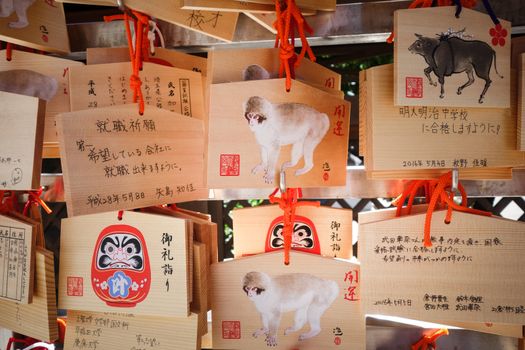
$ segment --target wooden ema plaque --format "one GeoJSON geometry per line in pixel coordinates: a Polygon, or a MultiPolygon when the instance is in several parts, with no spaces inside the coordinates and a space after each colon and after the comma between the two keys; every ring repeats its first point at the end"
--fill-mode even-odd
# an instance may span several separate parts
{"type": "Polygon", "coordinates": [[[298,81],[294,81],[290,93],[284,91],[284,79],[270,79],[266,80],[216,84],[211,85],[208,157],[208,187],[213,188],[251,188],[276,186],[281,168],[286,170],[287,187],[309,187],[344,186],[346,182],[346,170],[349,124],[350,103],[342,99],[298,81]]]}
{"type": "MultiPolygon", "coordinates": [[[[125,5],[130,8],[149,15],[153,17],[215,38],[230,43],[233,39],[239,14],[234,12],[214,11],[188,10],[183,10],[182,7],[184,5],[183,0],[150,0],[146,1],[140,0],[126,0],[125,5]]],[[[64,2],[80,3],[87,4],[117,6],[117,0],[60,0],[64,2]]]]}
{"type": "MultiPolygon", "coordinates": [[[[207,73],[207,59],[205,58],[176,51],[157,47],[154,55],[150,55],[148,62],[201,73],[205,77],[207,73]]],[[[129,47],[118,47],[116,48],[87,48],[87,64],[91,65],[111,63],[130,62],[129,47]]]]}
{"type": "Polygon", "coordinates": [[[33,231],[33,226],[19,220],[0,214],[0,299],[23,304],[30,304],[33,298],[34,266],[34,252],[36,235],[33,231]]]}
{"type": "MultiPolygon", "coordinates": [[[[273,22],[275,22],[275,4],[260,4],[243,1],[229,0],[183,0],[183,4],[182,9],[189,10],[204,10],[213,11],[236,12],[241,12],[253,19],[252,15],[257,17],[261,15],[272,15],[267,17],[274,19],[270,26],[273,28],[273,22]]],[[[304,16],[308,15],[312,15],[316,13],[316,10],[307,9],[303,9],[301,11],[304,16]]]]}
{"type": "MultiPolygon", "coordinates": [[[[210,52],[208,58],[208,70],[211,84],[235,82],[246,80],[254,80],[261,79],[257,73],[258,71],[251,72],[248,68],[252,65],[258,65],[268,72],[270,78],[278,78],[280,61],[279,60],[279,49],[268,48],[253,49],[215,50],[210,52]]],[[[331,90],[341,90],[341,75],[306,58],[301,61],[301,65],[296,69],[296,78],[309,84],[322,89],[331,90]]]]}
{"type": "MultiPolygon", "coordinates": [[[[187,116],[203,120],[205,115],[204,108],[202,80],[201,74],[192,71],[149,63],[145,62],[140,75],[142,82],[142,91],[146,106],[161,108],[187,116]]],[[[130,87],[130,63],[117,63],[71,67],[70,72],[71,102],[71,110],[75,111],[133,103],[133,91],[130,87]]]]}
{"type": "Polygon", "coordinates": [[[457,108],[394,106],[392,102],[392,65],[383,65],[366,70],[366,95],[361,97],[366,99],[366,125],[365,129],[366,137],[365,157],[368,171],[399,171],[408,172],[424,170],[444,171],[455,167],[460,168],[461,175],[468,176],[467,168],[476,172],[493,168],[515,167],[525,164],[525,153],[516,150],[516,120],[510,109],[457,108]]]}
{"type": "Polygon", "coordinates": [[[152,107],[146,107],[143,117],[138,114],[138,106],[134,104],[123,105],[61,114],[58,118],[59,133],[61,142],[60,147],[64,177],[65,198],[68,206],[69,215],[75,215],[106,211],[136,208],[191,200],[208,197],[208,192],[203,189],[204,165],[204,134],[202,121],[152,107]]]}
{"type": "Polygon", "coordinates": [[[521,66],[519,70],[519,77],[518,100],[518,149],[525,152],[525,101],[524,103],[525,97],[525,53],[520,55],[521,62],[521,66]]]}
{"type": "MultiPolygon", "coordinates": [[[[323,207],[316,207],[304,206],[297,207],[292,240],[292,249],[299,251],[320,255],[348,259],[352,257],[352,210],[323,207]]],[[[239,257],[273,251],[282,249],[284,244],[282,233],[283,227],[283,210],[276,205],[237,209],[230,213],[233,219],[235,243],[234,251],[235,257],[239,257]]]]}
{"type": "Polygon", "coordinates": [[[117,217],[118,213],[114,212],[69,218],[62,221],[59,289],[59,307],[64,309],[85,310],[100,312],[129,312],[139,315],[147,315],[185,317],[189,315],[190,292],[188,271],[191,263],[189,251],[192,241],[187,235],[191,230],[191,222],[160,215],[147,214],[125,211],[121,221],[117,217]]]}
{"type": "Polygon", "coordinates": [[[35,283],[32,304],[21,304],[10,301],[0,300],[0,327],[2,327],[43,341],[52,342],[58,338],[57,316],[54,267],[53,254],[41,248],[37,248],[35,256],[35,283]]]}
{"type": "MultiPolygon", "coordinates": [[[[462,322],[456,321],[447,321],[436,319],[430,320],[435,323],[442,324],[454,327],[458,327],[485,333],[493,334],[517,338],[522,338],[524,329],[522,325],[511,324],[491,323],[462,322]]],[[[360,224],[367,224],[396,218],[396,208],[364,212],[359,213],[359,217],[358,220],[360,224]]],[[[428,206],[426,205],[413,205],[411,212],[412,215],[426,213],[428,206]]],[[[408,215],[407,208],[402,208],[402,216],[408,215]]],[[[366,254],[364,251],[360,253],[366,254]]]]}
{"type": "Polygon", "coordinates": [[[183,0],[183,4],[182,8],[188,10],[200,10],[221,11],[238,12],[267,13],[275,13],[275,4],[261,4],[251,3],[243,1],[243,2],[232,0],[183,0]]]}
{"type": "Polygon", "coordinates": [[[428,248],[423,247],[423,230],[426,214],[419,214],[360,225],[360,237],[359,254],[362,265],[362,294],[365,313],[388,315],[431,321],[488,322],[523,325],[525,321],[524,294],[515,292],[523,289],[522,267],[525,262],[522,252],[525,243],[523,237],[524,223],[498,218],[455,212],[450,223],[445,225],[445,211],[434,212],[431,229],[433,246],[428,248]]]}
{"type": "Polygon", "coordinates": [[[282,252],[267,253],[212,265],[213,310],[212,314],[213,336],[213,348],[218,349],[265,349],[269,348],[282,349],[348,349],[365,350],[365,318],[361,310],[359,286],[361,279],[358,265],[344,261],[291,251],[289,266],[284,265],[282,252]]]}
{"type": "Polygon", "coordinates": [[[276,20],[276,16],[275,13],[260,13],[244,12],[244,16],[245,15],[269,31],[274,34],[277,34],[277,31],[273,26],[276,20]]]}
{"type": "Polygon", "coordinates": [[[44,158],[48,157],[59,158],[58,143],[55,118],[57,114],[70,111],[69,74],[68,66],[82,66],[82,63],[70,60],[45,55],[13,50],[11,62],[6,60],[6,50],[0,50],[0,77],[1,90],[24,95],[30,94],[43,100],[46,101],[44,134],[43,138],[44,142],[44,150],[43,154],[44,158]],[[12,84],[12,80],[17,80],[18,78],[22,84],[12,84]],[[31,86],[29,83],[36,85],[36,87],[31,86]]]}
{"type": "Polygon", "coordinates": [[[0,40],[27,47],[34,49],[64,54],[70,52],[69,42],[63,5],[52,0],[3,0],[0,12],[0,40]]]}
{"type": "Polygon", "coordinates": [[[394,49],[394,105],[399,106],[431,106],[454,107],[509,108],[511,103],[510,98],[511,75],[510,68],[511,40],[511,22],[501,20],[501,27],[496,27],[488,15],[464,7],[459,19],[455,17],[456,6],[417,9],[397,10],[394,15],[395,44],[394,49]]]}
{"type": "Polygon", "coordinates": [[[198,333],[200,337],[208,333],[208,322],[207,318],[209,299],[208,300],[209,288],[209,282],[210,266],[207,254],[208,254],[206,245],[202,243],[194,241],[193,246],[193,291],[192,300],[190,307],[191,312],[198,314],[199,322],[198,327],[199,331],[198,333]]]}
{"type": "MultiPolygon", "coordinates": [[[[200,270],[200,274],[204,273],[204,267],[202,267],[203,262],[206,261],[206,279],[210,280],[210,270],[209,265],[218,262],[217,231],[217,224],[212,221],[208,216],[205,220],[205,215],[195,212],[178,208],[175,210],[159,207],[151,207],[144,210],[154,214],[171,216],[177,218],[191,221],[193,228],[193,241],[200,243],[198,250],[194,252],[194,281],[200,270]],[[199,257],[201,249],[205,249],[206,260],[199,257]],[[202,259],[199,262],[195,261],[198,258],[202,259]]],[[[207,286],[207,282],[199,281],[197,283],[205,284],[205,287],[207,295],[206,299],[198,296],[199,292],[194,290],[194,296],[193,303],[196,308],[191,311],[198,313],[202,310],[201,304],[206,303],[206,311],[211,309],[211,291],[207,286]]]]}
{"type": "Polygon", "coordinates": [[[125,313],[101,313],[85,311],[68,310],[67,326],[65,337],[64,349],[68,350],[97,349],[141,349],[152,348],[160,350],[197,350],[197,315],[192,314],[188,317],[160,317],[142,316],[125,313]]]}
{"type": "Polygon", "coordinates": [[[35,97],[27,96],[4,92],[0,92],[0,103],[2,107],[0,114],[0,190],[29,190],[38,188],[40,184],[41,159],[44,124],[45,102],[35,97]]]}

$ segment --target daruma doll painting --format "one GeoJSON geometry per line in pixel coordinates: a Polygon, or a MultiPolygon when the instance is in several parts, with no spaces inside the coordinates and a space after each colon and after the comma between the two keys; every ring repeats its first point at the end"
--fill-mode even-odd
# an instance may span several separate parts
{"type": "Polygon", "coordinates": [[[151,274],[147,248],[143,235],[138,229],[128,225],[112,225],[103,229],[99,235],[93,254],[91,273],[91,283],[95,294],[109,306],[118,307],[134,307],[145,299],[149,292],[151,280],[151,274]]]}

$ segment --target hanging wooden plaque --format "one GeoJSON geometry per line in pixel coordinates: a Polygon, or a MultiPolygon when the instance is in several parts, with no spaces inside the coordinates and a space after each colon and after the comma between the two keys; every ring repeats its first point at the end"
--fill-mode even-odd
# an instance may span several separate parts
{"type": "Polygon", "coordinates": [[[35,282],[33,298],[31,304],[21,304],[10,301],[0,300],[0,326],[18,333],[44,341],[51,342],[58,338],[57,316],[54,267],[53,254],[41,248],[37,248],[35,256],[35,282]]]}
{"type": "Polygon", "coordinates": [[[270,79],[266,80],[218,84],[212,84],[211,89],[208,156],[208,187],[213,188],[242,188],[275,187],[281,168],[286,170],[287,182],[288,187],[309,187],[344,186],[346,181],[346,166],[348,143],[350,103],[337,97],[298,81],[294,81],[290,93],[284,93],[284,79],[270,79]]]}
{"type": "Polygon", "coordinates": [[[244,14],[245,15],[269,31],[273,34],[277,34],[277,31],[273,26],[276,20],[276,16],[275,13],[261,13],[243,12],[244,14]]]}
{"type": "Polygon", "coordinates": [[[519,70],[518,105],[518,140],[518,150],[525,151],[525,98],[525,53],[520,55],[521,66],[519,70]]]}
{"type": "MultiPolygon", "coordinates": [[[[204,108],[202,78],[201,74],[192,71],[153,64],[145,62],[140,75],[142,82],[142,89],[145,105],[164,109],[187,116],[203,120],[205,115],[204,108]]],[[[88,65],[80,67],[70,67],[71,110],[74,111],[133,103],[133,91],[130,87],[130,76],[131,72],[129,62],[95,65],[88,65]]]]}
{"type": "Polygon", "coordinates": [[[44,125],[45,102],[35,97],[27,96],[4,92],[0,92],[0,104],[2,108],[0,115],[0,190],[29,190],[38,188],[40,184],[41,160],[44,125]]]}
{"type": "MultiPolygon", "coordinates": [[[[449,321],[445,321],[437,319],[432,319],[432,322],[446,325],[454,327],[458,327],[485,333],[517,338],[522,338],[524,334],[524,330],[523,325],[494,323],[490,322],[483,323],[469,322],[449,321]]],[[[394,219],[396,216],[396,208],[364,212],[360,212],[358,219],[360,225],[387,220],[394,219]]],[[[410,214],[414,215],[417,214],[426,213],[428,206],[425,204],[421,205],[414,205],[411,210],[410,214]]],[[[404,216],[409,215],[407,208],[403,208],[400,215],[404,216]]],[[[364,255],[366,253],[361,251],[364,255]]]]}
{"type": "Polygon", "coordinates": [[[0,90],[25,95],[30,95],[46,100],[44,136],[43,137],[44,143],[43,158],[59,158],[57,133],[56,128],[56,121],[55,117],[59,113],[70,111],[69,77],[69,66],[80,66],[84,63],[50,56],[15,50],[12,51],[12,58],[10,62],[6,58],[6,50],[0,50],[0,90]],[[12,81],[18,79],[22,83],[13,85],[12,81]]]}
{"type": "MultiPolygon", "coordinates": [[[[224,41],[231,42],[233,39],[239,14],[234,12],[216,11],[188,10],[181,9],[184,4],[183,0],[150,0],[146,1],[140,0],[126,0],[125,5],[130,8],[144,13],[156,18],[224,41]]],[[[82,3],[87,4],[117,6],[117,0],[61,0],[65,2],[82,3]]]]}
{"type": "Polygon", "coordinates": [[[3,0],[0,9],[0,40],[31,48],[50,52],[63,53],[70,52],[69,41],[63,5],[52,0],[3,0]]]}
{"type": "Polygon", "coordinates": [[[208,321],[207,317],[209,300],[208,301],[209,287],[209,282],[210,266],[207,255],[208,253],[206,245],[195,241],[193,244],[193,295],[190,307],[191,312],[198,314],[199,321],[198,322],[199,336],[202,336],[208,333],[208,321]]]}
{"type": "Polygon", "coordinates": [[[183,4],[182,8],[186,10],[201,10],[218,11],[241,12],[247,11],[255,13],[275,13],[275,4],[260,4],[245,2],[241,2],[233,0],[183,0],[183,4]]]}
{"type": "MultiPolygon", "coordinates": [[[[352,210],[324,207],[317,207],[303,206],[296,209],[292,242],[292,249],[304,252],[326,256],[348,259],[352,257],[352,210]]],[[[235,241],[234,251],[235,257],[239,257],[283,249],[284,243],[282,234],[283,226],[283,210],[277,205],[237,209],[231,212],[235,241]]]]}
{"type": "Polygon", "coordinates": [[[117,212],[90,215],[64,219],[62,223],[59,289],[59,308],[102,312],[121,312],[126,309],[137,315],[150,315],[184,317],[189,315],[189,296],[191,292],[188,287],[190,262],[188,232],[191,232],[191,225],[189,221],[158,215],[131,212],[125,211],[120,221],[117,212]]]}
{"type": "Polygon", "coordinates": [[[5,300],[15,302],[22,304],[31,304],[33,295],[35,243],[36,237],[33,226],[22,221],[0,214],[0,300],[5,300]]]}
{"type": "MultiPolygon", "coordinates": [[[[383,65],[366,70],[366,147],[365,151],[367,171],[409,171],[428,170],[441,171],[455,167],[461,168],[461,172],[464,176],[469,167],[471,171],[488,170],[494,168],[515,167],[525,164],[525,153],[516,150],[516,122],[510,109],[455,108],[394,106],[392,102],[392,65],[383,65]]],[[[517,103],[513,97],[513,105],[517,103]]]]}
{"type": "MultiPolygon", "coordinates": [[[[208,265],[218,262],[218,250],[217,227],[216,223],[211,222],[211,218],[203,214],[178,208],[176,210],[159,207],[152,207],[148,208],[145,208],[145,211],[161,215],[165,215],[188,220],[192,222],[193,230],[193,238],[195,242],[199,242],[206,250],[206,262],[208,265]]],[[[211,310],[211,289],[206,288],[206,290],[208,295],[206,299],[207,306],[207,310],[211,310]]],[[[206,271],[208,280],[211,280],[209,265],[206,271]]],[[[200,263],[196,264],[194,276],[196,274],[200,263]]],[[[199,254],[202,246],[198,246],[199,254]]]]}
{"type": "Polygon", "coordinates": [[[455,17],[456,6],[398,10],[394,14],[395,45],[394,50],[394,94],[396,106],[431,106],[454,107],[509,108],[511,104],[510,98],[511,74],[510,70],[511,22],[501,20],[501,26],[495,26],[488,15],[472,10],[464,8],[459,18],[455,17]]]}
{"type": "MultiPolygon", "coordinates": [[[[188,70],[200,73],[206,77],[207,59],[205,58],[159,47],[160,48],[155,48],[155,54],[150,56],[148,62],[186,70],[188,70]]],[[[111,63],[128,62],[130,61],[129,48],[125,47],[112,47],[110,48],[87,48],[87,64],[91,65],[111,63]]]]}
{"type": "MultiPolygon", "coordinates": [[[[245,81],[246,80],[257,80],[271,78],[278,78],[280,61],[279,58],[279,49],[268,48],[215,50],[210,52],[208,58],[208,70],[211,84],[245,81]],[[254,65],[258,66],[254,71],[249,68],[254,65]]],[[[328,90],[341,90],[341,76],[335,72],[305,58],[296,71],[296,78],[316,87],[328,90]]]]}
{"type": "Polygon", "coordinates": [[[197,315],[192,314],[188,317],[160,317],[142,316],[125,313],[106,313],[72,310],[68,310],[67,327],[65,337],[64,350],[82,350],[88,348],[95,349],[141,349],[152,348],[160,350],[197,350],[197,315]]]}
{"type": "Polygon", "coordinates": [[[73,216],[81,214],[115,210],[128,209],[185,201],[208,197],[208,192],[203,189],[204,165],[204,134],[202,121],[152,107],[146,107],[143,117],[139,115],[137,104],[100,108],[58,115],[58,124],[64,180],[65,196],[69,215],[73,216]]]}
{"type": "Polygon", "coordinates": [[[267,253],[212,265],[213,310],[212,314],[213,336],[213,346],[217,349],[266,349],[270,347],[277,349],[339,349],[343,348],[365,350],[365,318],[361,310],[359,286],[361,279],[358,265],[344,261],[291,251],[290,265],[284,265],[282,252],[267,253]]]}
{"type": "Polygon", "coordinates": [[[426,214],[419,214],[360,225],[359,257],[362,263],[362,293],[365,313],[397,316],[428,321],[490,322],[523,325],[525,321],[524,295],[514,292],[524,288],[521,270],[525,260],[522,254],[524,223],[492,217],[486,217],[454,211],[452,222],[445,224],[445,211],[434,212],[431,229],[433,246],[428,248],[423,247],[423,230],[426,214]]]}

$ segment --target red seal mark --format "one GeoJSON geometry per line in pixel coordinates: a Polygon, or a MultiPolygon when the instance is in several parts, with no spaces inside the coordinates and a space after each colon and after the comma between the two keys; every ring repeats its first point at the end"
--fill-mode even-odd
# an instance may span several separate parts
{"type": "Polygon", "coordinates": [[[223,339],[240,339],[241,337],[241,326],[240,321],[223,321],[222,324],[222,335],[223,339]]]}
{"type": "Polygon", "coordinates": [[[337,345],[341,345],[342,341],[340,337],[335,337],[334,340],[334,344],[337,345]]]}
{"type": "Polygon", "coordinates": [[[328,172],[324,172],[323,177],[323,179],[325,182],[329,180],[329,174],[328,172]]]}
{"type": "Polygon", "coordinates": [[[409,98],[422,98],[423,96],[423,78],[419,77],[406,77],[406,97],[409,98]]]}
{"type": "Polygon", "coordinates": [[[81,277],[67,277],[67,295],[70,296],[83,296],[83,278],[81,277]]]}
{"type": "Polygon", "coordinates": [[[240,154],[220,154],[220,176],[240,176],[240,154]]]}

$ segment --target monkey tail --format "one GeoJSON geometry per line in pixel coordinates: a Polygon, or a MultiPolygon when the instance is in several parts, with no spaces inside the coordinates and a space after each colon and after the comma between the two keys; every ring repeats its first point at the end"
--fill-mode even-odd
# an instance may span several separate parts
{"type": "Polygon", "coordinates": [[[494,64],[495,71],[498,76],[502,79],[504,78],[503,76],[499,74],[497,67],[497,61],[496,56],[497,58],[495,50],[493,50],[494,64]]]}

